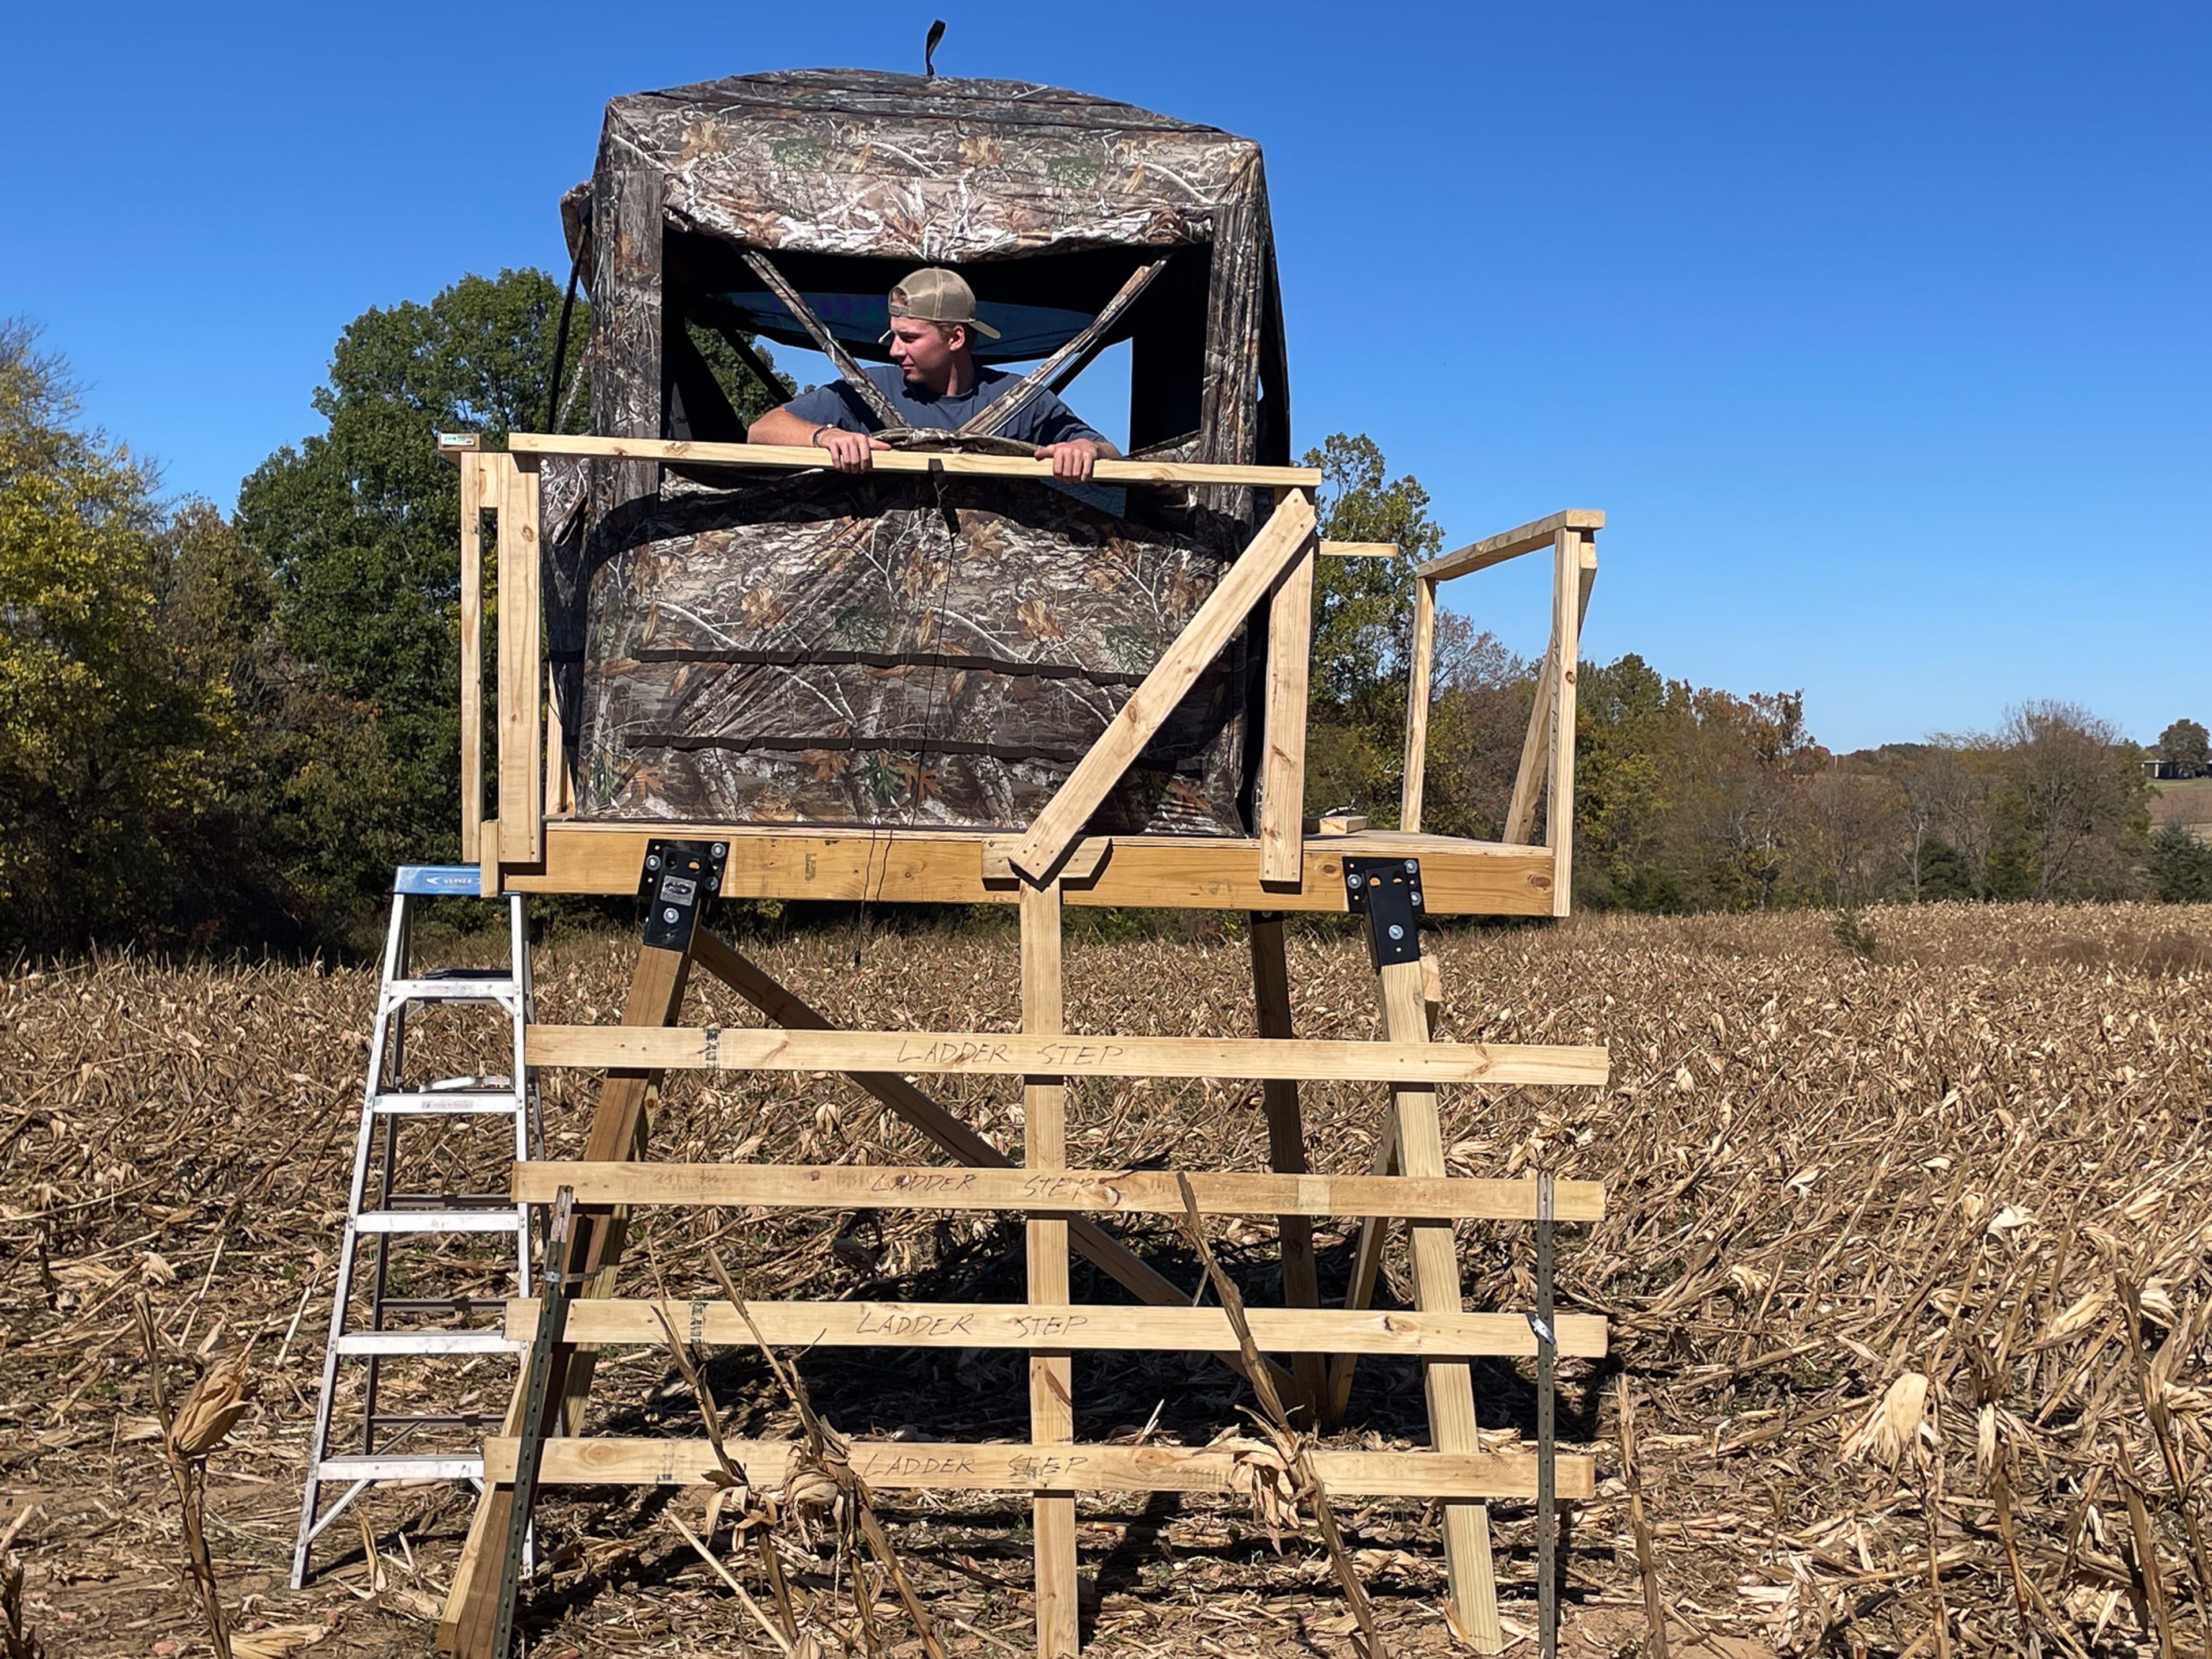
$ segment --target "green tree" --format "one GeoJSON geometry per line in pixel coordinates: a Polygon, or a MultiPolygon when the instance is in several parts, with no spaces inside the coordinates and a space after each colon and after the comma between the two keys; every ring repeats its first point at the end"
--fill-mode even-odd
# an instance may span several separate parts
{"type": "Polygon", "coordinates": [[[2169,902],[2212,903],[2212,842],[2206,842],[2182,826],[2171,824],[2161,827],[2151,839],[2149,866],[2154,890],[2160,899],[2169,902]]]}
{"type": "Polygon", "coordinates": [[[2185,717],[2173,721],[2161,732],[2157,747],[2160,757],[2174,764],[2184,776],[2195,776],[2212,768],[2212,736],[2203,723],[2185,717]]]}
{"type": "MultiPolygon", "coordinates": [[[[496,444],[510,431],[544,425],[562,294],[544,272],[527,270],[462,278],[428,302],[370,309],[344,329],[313,405],[328,429],[274,454],[241,485],[237,521],[246,545],[273,574],[276,632],[284,649],[326,674],[330,690],[372,710],[381,740],[376,775],[349,779],[340,790],[379,823],[394,825],[416,857],[454,856],[459,794],[457,473],[436,452],[440,430],[477,431],[496,444]]],[[[354,873],[363,897],[389,875],[364,847],[354,873]]]]}
{"type": "Polygon", "coordinates": [[[179,665],[158,623],[156,590],[161,563],[152,471],[78,422],[79,409],[61,362],[39,353],[27,324],[0,321],[0,939],[43,950],[150,935],[169,909],[177,871],[163,839],[203,805],[202,766],[209,750],[226,741],[225,714],[179,665]]]}
{"type": "Polygon", "coordinates": [[[1370,438],[1339,433],[1304,455],[1303,464],[1323,472],[1320,500],[1322,537],[1328,539],[1397,544],[1395,557],[1320,560],[1316,578],[1307,782],[1307,805],[1317,811],[1350,808],[1395,823],[1401,775],[1415,564],[1441,551],[1443,532],[1428,516],[1429,495],[1411,474],[1389,480],[1384,454],[1370,438]]]}

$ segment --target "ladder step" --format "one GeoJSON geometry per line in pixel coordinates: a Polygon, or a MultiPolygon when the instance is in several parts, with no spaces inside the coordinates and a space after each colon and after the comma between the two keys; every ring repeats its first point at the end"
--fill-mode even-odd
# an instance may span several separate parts
{"type": "Polygon", "coordinates": [[[384,1297],[380,1304],[386,1314],[466,1314],[480,1312],[504,1312],[509,1297],[456,1296],[449,1297],[384,1297]]]}
{"type": "Polygon", "coordinates": [[[520,989],[511,976],[502,975],[447,980],[417,978],[392,980],[383,986],[381,998],[385,1008],[404,1002],[446,1002],[509,1005],[519,1000],[520,989]]]}
{"type": "Polygon", "coordinates": [[[374,1234],[431,1233],[512,1233],[520,1225],[520,1217],[512,1209],[501,1211],[434,1210],[368,1212],[352,1218],[350,1224],[357,1232],[374,1234]]]}
{"type": "Polygon", "coordinates": [[[526,1098],[519,1091],[389,1091],[371,1097],[370,1110],[386,1115],[471,1115],[513,1114],[524,1109],[526,1098]]]}
{"type": "Polygon", "coordinates": [[[482,1456],[404,1455],[355,1455],[325,1458],[314,1466],[316,1479],[322,1481],[416,1480],[445,1480],[482,1478],[482,1456]]]}
{"type": "Polygon", "coordinates": [[[431,1330],[428,1331],[382,1331],[340,1334],[330,1344],[334,1352],[347,1355],[442,1355],[520,1352],[528,1346],[526,1342],[507,1339],[499,1331],[431,1330]]]}

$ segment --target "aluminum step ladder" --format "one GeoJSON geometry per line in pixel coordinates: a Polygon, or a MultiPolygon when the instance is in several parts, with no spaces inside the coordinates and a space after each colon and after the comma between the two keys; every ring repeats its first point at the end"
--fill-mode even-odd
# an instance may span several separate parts
{"type": "Polygon", "coordinates": [[[407,1192],[398,1187],[400,1127],[410,1121],[507,1117],[512,1124],[512,1158],[525,1160],[542,1144],[534,1086],[525,1061],[525,1036],[533,1006],[523,896],[508,894],[508,962],[503,969],[419,968],[415,959],[416,907],[426,899],[480,896],[477,866],[404,866],[397,872],[327,1343],[291,1576],[295,1590],[304,1586],[314,1540],[362,1493],[382,1481],[465,1480],[482,1486],[481,1435],[500,1431],[507,1391],[495,1389],[496,1410],[442,1413],[380,1411],[380,1368],[394,1358],[520,1355],[528,1346],[503,1335],[504,1293],[416,1297],[390,1295],[396,1255],[413,1246],[436,1249],[456,1235],[503,1236],[512,1260],[441,1264],[481,1272],[489,1265],[512,1275],[514,1296],[530,1296],[530,1210],[507,1193],[407,1192]],[[503,1070],[417,1084],[406,1079],[409,1016],[438,1005],[481,1007],[505,1013],[509,1036],[503,1070]],[[332,1455],[332,1425],[343,1364],[362,1365],[358,1451],[332,1455]],[[425,1431],[468,1431],[472,1444],[441,1450],[421,1443],[425,1431]],[[352,1303],[365,1268],[368,1294],[365,1326],[352,1303]],[[323,1488],[341,1482],[344,1492],[324,1508],[323,1488]],[[455,1322],[433,1329],[419,1322],[442,1316],[455,1322]],[[489,1315],[495,1322],[471,1328],[469,1320],[489,1315]]]}

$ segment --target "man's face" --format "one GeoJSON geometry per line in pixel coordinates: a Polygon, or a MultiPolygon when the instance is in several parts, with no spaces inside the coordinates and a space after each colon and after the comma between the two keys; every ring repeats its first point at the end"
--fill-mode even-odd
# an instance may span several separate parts
{"type": "Polygon", "coordinates": [[[929,321],[908,318],[891,319],[889,349],[893,360],[901,365],[908,385],[942,385],[949,377],[949,369],[958,343],[964,344],[966,331],[957,325],[948,328],[929,321]]]}

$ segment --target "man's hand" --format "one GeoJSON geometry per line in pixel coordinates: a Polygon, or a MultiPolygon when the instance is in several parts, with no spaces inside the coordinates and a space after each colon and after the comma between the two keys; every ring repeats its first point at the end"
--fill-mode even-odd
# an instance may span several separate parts
{"type": "Polygon", "coordinates": [[[872,470],[873,451],[888,449],[891,447],[881,438],[835,428],[825,428],[816,435],[815,444],[830,453],[836,470],[848,473],[856,473],[872,470]]]}
{"type": "Polygon", "coordinates": [[[1051,461],[1054,478],[1072,482],[1088,482],[1092,478],[1096,460],[1112,457],[1114,453],[1110,447],[1086,440],[1072,440],[1040,447],[1034,452],[1034,459],[1051,461]]]}

